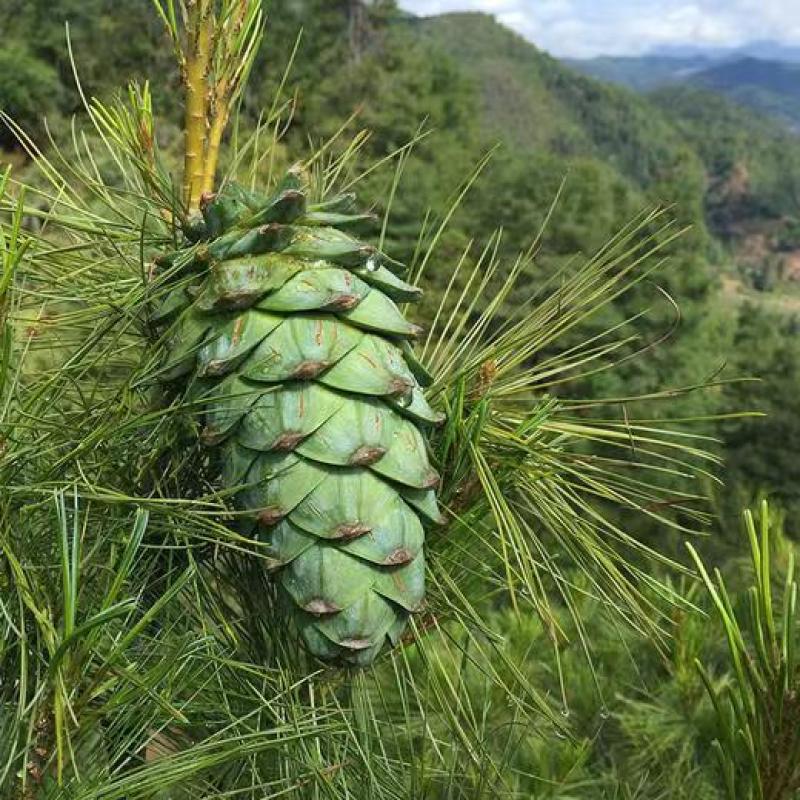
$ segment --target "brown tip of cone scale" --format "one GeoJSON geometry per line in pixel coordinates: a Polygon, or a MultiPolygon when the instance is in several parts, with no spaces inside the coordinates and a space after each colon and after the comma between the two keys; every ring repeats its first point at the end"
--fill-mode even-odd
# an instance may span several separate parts
{"type": "Polygon", "coordinates": [[[368,525],[358,522],[340,524],[334,531],[334,538],[346,540],[354,539],[363,536],[372,532],[372,527],[368,525]]]}
{"type": "Polygon", "coordinates": [[[297,379],[310,379],[315,377],[330,366],[330,362],[324,361],[304,361],[299,364],[292,373],[291,377],[297,379]]]}
{"type": "Polygon", "coordinates": [[[437,472],[432,472],[426,476],[422,485],[422,488],[429,489],[437,488],[440,483],[440,477],[437,472]]]}
{"type": "Polygon", "coordinates": [[[216,192],[206,191],[201,194],[200,198],[199,203],[201,210],[205,208],[217,198],[216,192]]]}
{"type": "Polygon", "coordinates": [[[281,509],[275,506],[263,509],[257,516],[257,520],[260,526],[269,527],[273,526],[282,520],[285,516],[285,512],[281,509]]]}
{"type": "Polygon", "coordinates": [[[396,377],[390,381],[387,393],[392,396],[402,396],[407,394],[413,388],[413,384],[404,378],[396,377]]]}
{"type": "Polygon", "coordinates": [[[262,293],[249,290],[239,290],[220,293],[219,298],[215,304],[215,308],[219,308],[225,310],[235,310],[247,308],[260,298],[262,293]]]}
{"type": "Polygon", "coordinates": [[[356,466],[368,466],[373,464],[380,460],[386,453],[386,448],[378,446],[362,446],[353,453],[348,460],[349,464],[356,466]]]}
{"type": "Polygon", "coordinates": [[[315,598],[303,606],[304,610],[316,616],[330,615],[341,610],[338,606],[322,598],[315,598]]]}
{"type": "Polygon", "coordinates": [[[372,646],[372,642],[368,639],[364,638],[348,638],[336,642],[341,646],[350,650],[365,650],[372,646]]]}
{"type": "Polygon", "coordinates": [[[228,365],[228,361],[218,359],[207,362],[203,371],[203,376],[218,376],[224,373],[225,370],[228,365]]]}
{"type": "Polygon", "coordinates": [[[385,566],[395,566],[410,563],[414,557],[413,553],[406,548],[398,548],[389,555],[383,562],[385,566]]]}
{"type": "Polygon", "coordinates": [[[296,449],[296,448],[305,437],[304,434],[297,432],[285,432],[273,442],[271,449],[286,452],[290,452],[296,449]]]}
{"type": "Polygon", "coordinates": [[[356,294],[340,294],[326,304],[326,308],[337,311],[346,311],[351,310],[359,304],[361,297],[356,294]]]}

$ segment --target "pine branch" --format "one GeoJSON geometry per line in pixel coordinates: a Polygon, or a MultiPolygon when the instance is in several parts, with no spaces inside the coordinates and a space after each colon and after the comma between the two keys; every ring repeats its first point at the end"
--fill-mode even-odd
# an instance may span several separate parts
{"type": "Polygon", "coordinates": [[[205,172],[205,152],[208,123],[208,102],[214,28],[214,21],[210,0],[187,0],[187,44],[185,54],[184,82],[185,88],[185,119],[184,126],[185,144],[183,190],[184,200],[189,212],[198,209],[205,172]]]}
{"type": "Polygon", "coordinates": [[[217,29],[217,78],[211,93],[209,117],[210,121],[203,178],[202,193],[212,193],[214,189],[222,139],[230,119],[232,107],[237,101],[246,82],[261,40],[262,12],[259,3],[254,3],[249,0],[238,0],[217,29]]]}
{"type": "Polygon", "coordinates": [[[203,194],[214,191],[222,140],[234,106],[238,100],[251,68],[262,37],[263,17],[260,0],[180,0],[180,15],[176,10],[174,0],[152,0],[169,34],[181,72],[185,92],[183,201],[188,214],[198,211],[203,194]]]}
{"type": "Polygon", "coordinates": [[[698,661],[697,666],[713,704],[718,723],[719,737],[713,743],[730,800],[791,800],[800,788],[800,688],[795,653],[797,630],[797,586],[793,551],[789,557],[783,590],[782,614],[773,601],[773,540],[781,542],[783,534],[766,501],[761,504],[759,526],[749,510],[744,515],[754,581],[748,591],[749,617],[737,614],[720,571],[716,570],[712,579],[695,550],[688,547],[724,628],[733,678],[731,685],[722,691],[715,689],[708,671],[698,661]]]}

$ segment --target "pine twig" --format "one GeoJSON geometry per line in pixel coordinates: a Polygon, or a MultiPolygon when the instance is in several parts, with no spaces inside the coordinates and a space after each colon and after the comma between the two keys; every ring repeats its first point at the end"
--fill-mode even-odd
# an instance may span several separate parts
{"type": "Polygon", "coordinates": [[[185,144],[183,190],[184,201],[190,212],[198,208],[205,174],[205,147],[208,125],[208,110],[209,83],[215,22],[210,0],[187,0],[187,41],[184,77],[186,98],[185,107],[185,144]]]}
{"type": "Polygon", "coordinates": [[[152,0],[168,31],[182,75],[185,93],[184,131],[185,135],[183,198],[188,214],[198,210],[203,193],[213,193],[222,140],[234,106],[240,96],[260,45],[263,22],[261,0],[180,0],[180,15],[175,9],[175,0],[152,0]],[[182,36],[180,29],[181,20],[185,31],[182,36]]]}

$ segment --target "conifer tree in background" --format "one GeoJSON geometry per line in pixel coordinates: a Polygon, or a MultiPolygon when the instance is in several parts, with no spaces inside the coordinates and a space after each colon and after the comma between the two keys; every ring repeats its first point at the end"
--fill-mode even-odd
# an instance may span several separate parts
{"type": "MultiPolygon", "coordinates": [[[[452,204],[432,212],[408,272],[384,252],[392,205],[415,141],[371,169],[395,166],[384,221],[354,211],[352,192],[363,178],[351,164],[368,137],[327,141],[284,175],[271,167],[292,103],[280,96],[253,131],[234,128],[227,154],[222,143],[258,48],[262,22],[257,0],[168,0],[156,5],[170,35],[186,89],[183,179],[174,181],[160,154],[150,86],[131,86],[125,101],[86,104],[94,134],[73,139],[74,152],[43,151],[7,119],[39,169],[30,204],[12,179],[2,186],[4,338],[0,411],[0,635],[0,788],[24,798],[467,798],[524,796],[553,781],[520,762],[521,742],[564,742],[570,689],[559,662],[570,639],[589,649],[580,608],[586,597],[642,634],[660,638],[674,591],[647,572],[658,556],[602,512],[613,505],[679,531],[704,521],[693,486],[658,488],[663,473],[697,483],[711,461],[689,435],[619,415],[620,402],[561,400],[555,390],[569,380],[614,367],[617,353],[633,344],[617,327],[574,340],[585,321],[652,273],[658,252],[678,234],[658,211],[640,216],[580,265],[510,309],[505,305],[536,254],[538,239],[510,265],[499,261],[501,233],[443,263],[437,249],[454,211],[486,166],[485,159],[454,193],[452,204]],[[492,624],[498,607],[541,626],[541,652],[513,654],[492,624]],[[422,334],[404,307],[421,294],[416,282],[435,269],[449,277],[422,334]],[[539,687],[528,678],[528,664],[550,661],[539,687]],[[23,230],[23,215],[42,218],[40,237],[23,230]]],[[[609,789],[605,775],[588,791],[609,789]]]]}
{"type": "Polygon", "coordinates": [[[729,683],[718,686],[707,668],[698,661],[697,665],[713,705],[718,727],[713,746],[718,758],[727,800],[793,800],[800,791],[800,671],[797,662],[798,631],[797,618],[798,588],[794,547],[784,539],[780,517],[764,501],[761,505],[757,519],[748,509],[744,516],[752,570],[752,585],[747,587],[748,614],[737,613],[722,575],[717,568],[711,577],[694,549],[690,549],[724,632],[732,677],[729,683]],[[778,586],[774,575],[776,555],[785,557],[783,586],[778,586]]]}

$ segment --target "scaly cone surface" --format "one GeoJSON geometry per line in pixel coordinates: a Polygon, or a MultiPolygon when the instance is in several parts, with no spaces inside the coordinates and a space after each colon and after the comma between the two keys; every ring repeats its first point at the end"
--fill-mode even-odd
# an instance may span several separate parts
{"type": "Polygon", "coordinates": [[[414,356],[409,340],[421,331],[405,319],[394,302],[418,300],[420,291],[400,278],[404,267],[342,230],[366,219],[349,213],[355,200],[352,194],[310,207],[302,171],[294,169],[271,197],[258,196],[234,185],[202,200],[203,221],[193,228],[186,248],[158,259],[160,266],[173,266],[177,283],[153,318],[166,328],[167,358],[159,379],[185,386],[204,409],[203,443],[218,449],[224,487],[233,491],[245,533],[263,541],[286,604],[309,651],[322,660],[358,666],[369,665],[387,641],[397,644],[410,616],[424,600],[424,525],[441,521],[435,492],[440,478],[430,462],[423,429],[442,420],[426,402],[422,389],[431,379],[414,356]]]}

